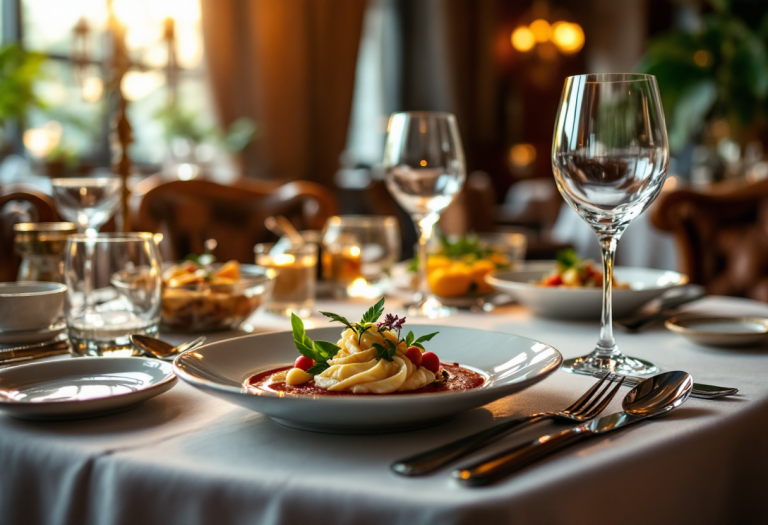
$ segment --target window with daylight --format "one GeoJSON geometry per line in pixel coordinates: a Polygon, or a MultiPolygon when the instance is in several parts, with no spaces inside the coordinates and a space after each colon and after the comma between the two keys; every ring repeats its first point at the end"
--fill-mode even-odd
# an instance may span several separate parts
{"type": "Polygon", "coordinates": [[[46,58],[43,66],[44,76],[34,87],[45,107],[33,109],[27,117],[23,143],[33,157],[45,157],[54,147],[97,165],[108,166],[110,161],[110,134],[115,109],[110,93],[113,39],[110,28],[116,23],[124,29],[130,64],[121,84],[123,94],[128,101],[128,117],[132,125],[134,142],[130,151],[133,163],[147,167],[161,164],[168,150],[162,113],[174,100],[179,110],[204,125],[211,125],[213,120],[205,80],[199,0],[3,0],[4,43],[16,41],[26,50],[42,53],[46,58]],[[7,35],[9,16],[15,21],[14,35],[7,35]]]}

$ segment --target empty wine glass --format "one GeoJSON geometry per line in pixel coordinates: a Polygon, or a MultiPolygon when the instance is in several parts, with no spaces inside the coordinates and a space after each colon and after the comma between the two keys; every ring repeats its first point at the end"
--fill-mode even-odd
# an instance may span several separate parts
{"type": "Polygon", "coordinates": [[[79,233],[90,231],[94,233],[107,222],[120,204],[121,180],[117,178],[55,178],[51,180],[55,205],[63,218],[76,224],[79,233]]]}
{"type": "Polygon", "coordinates": [[[644,211],[660,193],[668,169],[669,153],[665,120],[655,77],[641,74],[591,74],[566,78],[555,127],[552,154],[552,162],[556,183],[563,197],[597,233],[603,260],[603,306],[600,335],[595,349],[590,355],[565,361],[563,368],[569,371],[598,372],[611,371],[622,374],[645,375],[657,373],[658,367],[646,361],[622,355],[615,342],[612,329],[612,289],[614,258],[618,241],[630,222],[644,211]]]}
{"type": "Polygon", "coordinates": [[[415,297],[415,304],[408,308],[408,315],[435,318],[450,315],[454,309],[445,307],[431,294],[427,280],[427,245],[441,213],[453,200],[463,186],[466,170],[463,150],[456,119],[452,114],[436,112],[404,112],[393,114],[390,119],[384,157],[387,188],[400,205],[411,215],[419,234],[419,269],[418,274],[419,290],[415,297]]]}

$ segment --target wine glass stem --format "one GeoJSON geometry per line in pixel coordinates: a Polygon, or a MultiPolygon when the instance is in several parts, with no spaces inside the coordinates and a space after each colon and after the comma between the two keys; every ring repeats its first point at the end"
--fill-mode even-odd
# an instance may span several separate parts
{"type": "Polygon", "coordinates": [[[603,302],[600,334],[596,349],[592,356],[599,357],[608,357],[617,356],[621,354],[614,340],[612,325],[612,288],[615,252],[617,247],[618,239],[613,235],[600,235],[599,240],[601,248],[603,264],[603,302]]]}
{"type": "Polygon", "coordinates": [[[428,256],[427,247],[434,230],[434,226],[438,219],[438,215],[427,215],[423,217],[415,217],[414,222],[417,228],[417,232],[419,236],[418,271],[418,290],[416,302],[423,301],[429,297],[431,293],[428,282],[428,256]]]}

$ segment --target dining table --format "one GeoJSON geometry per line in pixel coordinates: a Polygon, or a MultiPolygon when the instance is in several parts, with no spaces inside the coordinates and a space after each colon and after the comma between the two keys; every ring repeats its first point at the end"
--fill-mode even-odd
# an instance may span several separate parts
{"type": "MultiPolygon", "coordinates": [[[[618,344],[624,353],[653,361],[662,371],[685,370],[698,382],[739,388],[738,395],[709,400],[692,398],[668,415],[577,444],[487,487],[465,487],[452,478],[451,467],[422,477],[402,477],[389,468],[394,461],[519,416],[565,408],[596,382],[596,378],[557,371],[528,389],[428,428],[372,435],[315,433],[284,427],[265,416],[207,394],[180,380],[174,388],[129,410],[112,415],[69,421],[27,421],[0,414],[0,524],[186,524],[304,524],[399,524],[698,524],[768,523],[768,345],[751,348],[709,348],[688,341],[658,326],[639,333],[616,332],[618,344]]],[[[466,311],[430,323],[516,334],[548,343],[569,359],[590,352],[596,341],[600,320],[572,321],[536,317],[520,305],[509,305],[485,314],[466,311]]],[[[708,297],[687,306],[687,311],[720,315],[768,315],[768,305],[741,298],[708,297]]],[[[542,423],[502,439],[465,460],[465,464],[515,444],[566,428],[563,423],[542,423]]],[[[287,318],[259,312],[249,320],[249,329],[256,333],[291,329],[287,318]]],[[[314,310],[328,310],[353,318],[365,311],[369,302],[320,300],[314,310]]],[[[621,399],[630,389],[623,387],[604,412],[621,411],[621,399]]],[[[328,320],[317,313],[305,321],[307,328],[327,326],[328,320]]],[[[209,341],[248,335],[243,332],[207,333],[209,341]]],[[[188,334],[161,334],[176,344],[193,337],[188,334]]],[[[402,313],[400,302],[388,298],[387,311],[402,313]]],[[[466,348],[468,362],[474,349],[466,348]]]]}

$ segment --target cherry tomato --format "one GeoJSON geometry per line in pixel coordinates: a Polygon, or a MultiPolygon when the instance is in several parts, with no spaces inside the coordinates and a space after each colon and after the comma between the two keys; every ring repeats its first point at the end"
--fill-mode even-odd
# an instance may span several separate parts
{"type": "Polygon", "coordinates": [[[418,367],[422,364],[422,352],[418,347],[412,346],[406,350],[405,355],[409,360],[411,360],[414,365],[418,367]]]}
{"type": "Polygon", "coordinates": [[[422,361],[421,366],[423,366],[432,372],[436,374],[439,370],[440,362],[438,357],[435,353],[431,352],[426,352],[422,354],[422,361]]]}
{"type": "Polygon", "coordinates": [[[297,358],[294,365],[296,369],[297,368],[302,370],[306,372],[310,368],[315,364],[314,360],[302,355],[297,358]]]}
{"type": "Polygon", "coordinates": [[[558,273],[547,278],[543,284],[545,285],[543,286],[557,286],[562,284],[562,278],[558,273]]]}

